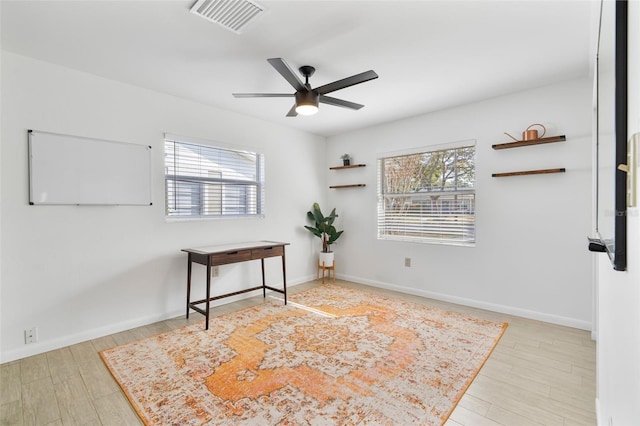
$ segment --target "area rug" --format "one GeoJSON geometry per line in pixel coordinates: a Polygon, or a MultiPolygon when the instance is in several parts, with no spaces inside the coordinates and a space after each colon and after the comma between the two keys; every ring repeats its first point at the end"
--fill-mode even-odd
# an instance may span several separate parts
{"type": "Polygon", "coordinates": [[[352,425],[443,424],[501,337],[507,325],[335,285],[323,285],[291,296],[286,307],[280,300],[268,300],[260,305],[212,318],[208,331],[199,323],[103,351],[101,357],[146,425],[352,425]]]}

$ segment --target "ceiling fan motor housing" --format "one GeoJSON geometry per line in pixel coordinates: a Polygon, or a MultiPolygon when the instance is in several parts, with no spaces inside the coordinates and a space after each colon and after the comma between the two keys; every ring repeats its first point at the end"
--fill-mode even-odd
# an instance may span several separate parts
{"type": "Polygon", "coordinates": [[[319,103],[319,94],[315,91],[311,90],[309,91],[299,91],[295,93],[296,105],[297,107],[306,106],[315,107],[316,111],[319,103]]]}

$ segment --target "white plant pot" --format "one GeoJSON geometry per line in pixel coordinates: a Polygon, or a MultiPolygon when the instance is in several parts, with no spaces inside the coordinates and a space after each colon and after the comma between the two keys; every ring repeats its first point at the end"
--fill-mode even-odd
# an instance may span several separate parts
{"type": "Polygon", "coordinates": [[[319,264],[322,265],[324,261],[324,266],[327,267],[333,266],[334,260],[334,253],[332,252],[325,253],[320,251],[319,256],[319,264]]]}

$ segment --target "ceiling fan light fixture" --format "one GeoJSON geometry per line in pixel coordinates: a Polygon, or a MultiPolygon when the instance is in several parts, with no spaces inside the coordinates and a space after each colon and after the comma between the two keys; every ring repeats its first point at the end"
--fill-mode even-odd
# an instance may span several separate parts
{"type": "Polygon", "coordinates": [[[318,112],[319,95],[313,91],[300,91],[296,93],[296,106],[295,110],[297,114],[304,115],[312,115],[318,112]]]}
{"type": "Polygon", "coordinates": [[[300,105],[296,105],[296,112],[301,115],[313,115],[317,113],[319,109],[317,105],[311,105],[304,104],[300,105]]]}

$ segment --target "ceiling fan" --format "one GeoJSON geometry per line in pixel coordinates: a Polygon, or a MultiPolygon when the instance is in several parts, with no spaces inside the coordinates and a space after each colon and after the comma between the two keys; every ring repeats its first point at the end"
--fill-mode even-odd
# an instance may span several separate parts
{"type": "Polygon", "coordinates": [[[318,110],[318,104],[322,103],[357,110],[363,107],[363,105],[328,96],[326,94],[374,79],[378,78],[378,74],[371,70],[329,83],[313,89],[309,83],[309,78],[315,73],[315,68],[308,65],[301,66],[299,69],[300,73],[306,78],[304,84],[282,58],[271,58],[266,60],[297,90],[294,94],[286,93],[232,93],[235,98],[286,97],[295,97],[295,103],[286,116],[295,118],[298,114],[307,115],[315,114],[318,110]]]}

